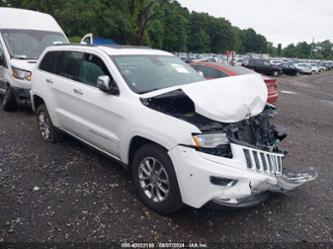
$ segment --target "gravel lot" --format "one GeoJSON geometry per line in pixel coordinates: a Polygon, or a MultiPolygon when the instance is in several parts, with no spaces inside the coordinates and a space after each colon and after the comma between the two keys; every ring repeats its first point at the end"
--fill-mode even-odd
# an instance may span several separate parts
{"type": "Polygon", "coordinates": [[[76,242],[165,241],[240,242],[332,242],[326,246],[333,245],[333,149],[333,71],[313,76],[288,77],[284,76],[278,78],[280,85],[280,97],[279,102],[280,116],[276,118],[276,122],[289,128],[289,136],[283,145],[290,153],[285,165],[295,168],[306,166],[313,166],[319,171],[319,177],[313,182],[307,184],[285,195],[274,194],[263,204],[253,209],[238,211],[214,210],[204,208],[197,210],[187,207],[173,215],[164,217],[147,209],[137,200],[128,173],[117,163],[73,139],[69,138],[64,142],[55,145],[45,144],[39,137],[34,115],[31,110],[24,110],[17,113],[0,113],[0,241],[7,242],[76,242]]]}

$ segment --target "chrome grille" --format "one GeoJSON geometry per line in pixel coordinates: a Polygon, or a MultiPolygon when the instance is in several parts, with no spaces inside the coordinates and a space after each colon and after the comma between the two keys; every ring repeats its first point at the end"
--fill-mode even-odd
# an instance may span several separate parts
{"type": "Polygon", "coordinates": [[[254,170],[265,173],[280,174],[282,173],[282,160],[283,156],[282,154],[270,153],[262,151],[251,149],[243,149],[244,154],[247,166],[249,169],[254,170]]]}

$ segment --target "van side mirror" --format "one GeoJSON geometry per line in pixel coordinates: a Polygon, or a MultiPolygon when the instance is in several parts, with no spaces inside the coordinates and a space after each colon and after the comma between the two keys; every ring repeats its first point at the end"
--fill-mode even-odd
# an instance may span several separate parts
{"type": "Polygon", "coordinates": [[[99,76],[97,80],[97,87],[102,91],[113,95],[117,95],[119,94],[119,90],[115,85],[113,81],[111,80],[110,76],[105,75],[103,76],[99,76]]]}
{"type": "Polygon", "coordinates": [[[1,53],[0,51],[0,65],[4,65],[4,58],[2,54],[1,53]]]}

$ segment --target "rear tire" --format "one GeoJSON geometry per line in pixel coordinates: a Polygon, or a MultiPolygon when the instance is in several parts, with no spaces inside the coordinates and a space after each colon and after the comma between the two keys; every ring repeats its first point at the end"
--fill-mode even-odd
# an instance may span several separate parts
{"type": "Polygon", "coordinates": [[[136,153],[132,165],[132,178],[138,197],[146,206],[155,211],[162,214],[168,214],[173,213],[183,206],[178,183],[172,162],[165,149],[155,144],[151,143],[142,146],[136,153]]]}
{"type": "Polygon", "coordinates": [[[6,111],[16,111],[18,106],[11,87],[8,83],[7,86],[5,94],[3,97],[3,110],[6,111]]]}
{"type": "Polygon", "coordinates": [[[45,142],[50,143],[54,143],[59,142],[63,140],[63,136],[52,123],[49,114],[45,105],[43,104],[42,104],[38,106],[36,110],[37,124],[38,125],[41,137],[45,142]]]}

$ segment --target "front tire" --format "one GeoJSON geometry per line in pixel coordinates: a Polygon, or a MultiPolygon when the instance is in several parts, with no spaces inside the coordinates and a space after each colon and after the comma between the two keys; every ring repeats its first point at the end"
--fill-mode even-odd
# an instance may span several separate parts
{"type": "Polygon", "coordinates": [[[44,104],[37,106],[36,114],[37,120],[37,125],[38,125],[41,137],[45,142],[50,143],[55,143],[60,141],[63,139],[63,135],[58,131],[56,127],[53,125],[46,107],[44,104]]]}
{"type": "Polygon", "coordinates": [[[146,206],[155,211],[162,214],[169,214],[175,212],[183,206],[178,183],[172,162],[165,149],[157,145],[151,143],[143,146],[135,154],[132,166],[132,178],[138,197],[146,206]]]}
{"type": "Polygon", "coordinates": [[[18,106],[11,87],[8,83],[7,86],[5,94],[3,98],[3,110],[6,111],[16,111],[18,106]]]}

